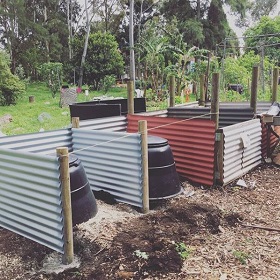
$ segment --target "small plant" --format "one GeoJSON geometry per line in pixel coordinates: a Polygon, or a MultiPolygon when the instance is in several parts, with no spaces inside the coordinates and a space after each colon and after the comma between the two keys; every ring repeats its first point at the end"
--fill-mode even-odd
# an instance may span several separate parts
{"type": "Polygon", "coordinates": [[[104,91],[105,94],[107,94],[110,88],[115,85],[116,81],[115,76],[113,75],[107,75],[102,79],[101,83],[101,87],[104,91]]]}
{"type": "Polygon", "coordinates": [[[233,254],[237,260],[239,260],[241,264],[245,265],[250,256],[248,253],[241,251],[233,251],[233,254]]]}
{"type": "Polygon", "coordinates": [[[183,260],[186,260],[190,255],[192,251],[189,247],[186,246],[184,242],[181,242],[177,243],[173,243],[175,244],[175,248],[178,253],[183,260]]]}
{"type": "Polygon", "coordinates": [[[149,255],[145,252],[143,252],[139,250],[135,250],[133,254],[137,257],[141,259],[143,259],[147,260],[149,257],[149,255]]]}

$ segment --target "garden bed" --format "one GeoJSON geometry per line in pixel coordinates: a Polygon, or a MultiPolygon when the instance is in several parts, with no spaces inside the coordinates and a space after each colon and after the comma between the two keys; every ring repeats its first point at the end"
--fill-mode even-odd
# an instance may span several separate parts
{"type": "Polygon", "coordinates": [[[53,255],[53,251],[4,229],[0,228],[1,279],[96,279],[231,279],[279,279],[280,275],[279,264],[279,236],[280,220],[277,214],[280,210],[279,201],[279,174],[280,168],[270,164],[264,164],[242,177],[247,187],[237,187],[236,183],[220,189],[204,189],[193,186],[187,182],[183,182],[184,193],[167,201],[157,204],[149,214],[143,215],[130,206],[122,204],[109,205],[102,201],[98,200],[99,212],[96,217],[74,229],[75,254],[80,260],[80,266],[57,274],[50,271],[46,272],[43,266],[45,257],[53,255]],[[246,225],[256,225],[264,228],[253,228],[246,225]]]}

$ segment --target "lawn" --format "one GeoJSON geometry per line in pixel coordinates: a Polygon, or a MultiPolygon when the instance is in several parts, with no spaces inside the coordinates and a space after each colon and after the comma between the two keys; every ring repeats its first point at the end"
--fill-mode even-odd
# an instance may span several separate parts
{"type": "MultiPolygon", "coordinates": [[[[26,93],[20,96],[16,105],[6,106],[1,106],[0,118],[6,115],[10,115],[13,122],[2,124],[2,126],[0,121],[0,130],[7,135],[12,135],[30,133],[46,130],[44,131],[64,128],[70,126],[70,111],[68,107],[60,108],[59,103],[60,99],[59,94],[53,98],[49,89],[45,85],[44,83],[34,83],[27,86],[26,93]],[[30,103],[29,100],[29,96],[34,96],[34,102],[30,103]]],[[[112,89],[106,94],[100,91],[90,91],[88,97],[84,93],[78,94],[78,102],[83,102],[92,100],[95,97],[101,96],[108,97],[120,97],[127,98],[127,92],[126,88],[119,88],[117,87],[112,89]]],[[[167,102],[165,98],[158,98],[150,94],[147,98],[147,111],[160,110],[167,108],[167,102]]],[[[180,103],[181,101],[180,97],[176,97],[176,103],[180,103]]],[[[191,96],[189,101],[194,101],[195,97],[191,96]]]]}

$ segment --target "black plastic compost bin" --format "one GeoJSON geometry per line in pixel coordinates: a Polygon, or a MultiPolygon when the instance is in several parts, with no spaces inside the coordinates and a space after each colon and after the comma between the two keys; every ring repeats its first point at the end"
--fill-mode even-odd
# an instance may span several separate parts
{"type": "Polygon", "coordinates": [[[148,135],[148,152],[149,186],[149,194],[150,200],[154,200],[170,198],[177,195],[181,193],[182,189],[176,169],[172,151],[168,143],[167,139],[155,136],[148,135]]]}
{"type": "Polygon", "coordinates": [[[70,180],[71,196],[72,212],[72,216],[73,226],[87,221],[93,217],[97,214],[97,206],[95,198],[89,184],[88,179],[83,166],[80,160],[74,155],[69,155],[69,166],[70,180]]]}

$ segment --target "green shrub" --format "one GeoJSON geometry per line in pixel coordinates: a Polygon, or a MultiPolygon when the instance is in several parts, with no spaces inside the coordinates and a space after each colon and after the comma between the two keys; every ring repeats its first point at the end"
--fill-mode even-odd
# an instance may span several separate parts
{"type": "Polygon", "coordinates": [[[9,60],[8,56],[4,52],[0,52],[0,105],[4,105],[3,106],[7,105],[16,104],[17,98],[18,100],[19,95],[25,92],[25,86],[23,82],[21,82],[19,78],[11,73],[9,66],[9,60]]]}

